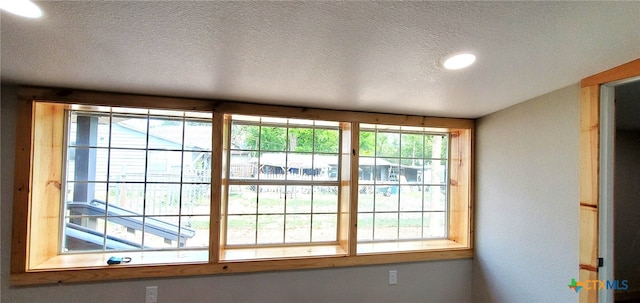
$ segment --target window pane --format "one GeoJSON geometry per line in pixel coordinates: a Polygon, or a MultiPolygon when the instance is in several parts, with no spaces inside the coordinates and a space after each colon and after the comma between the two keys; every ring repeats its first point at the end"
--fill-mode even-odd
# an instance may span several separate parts
{"type": "Polygon", "coordinates": [[[183,131],[184,123],[182,119],[152,118],[148,120],[149,126],[148,148],[159,149],[181,150],[183,146],[183,131]]]}
{"type": "Polygon", "coordinates": [[[188,248],[203,247],[209,247],[210,221],[210,216],[206,215],[207,216],[183,216],[181,219],[181,226],[180,235],[184,240],[182,247],[188,248]]]}
{"type": "Polygon", "coordinates": [[[143,244],[142,242],[143,236],[141,229],[143,222],[143,217],[108,217],[107,230],[107,236],[109,243],[106,248],[108,250],[118,250],[123,249],[122,246],[129,247],[129,249],[142,248],[143,244]]]}
{"type": "MultiPolygon", "coordinates": [[[[68,252],[91,251],[99,251],[103,250],[105,241],[104,232],[104,218],[95,216],[85,216],[81,217],[74,217],[66,218],[65,222],[63,244],[63,251],[68,252]]],[[[129,246],[123,241],[119,242],[109,239],[107,242],[107,247],[116,247],[121,244],[122,248],[137,248],[134,246],[129,246]]]]}
{"type": "Polygon", "coordinates": [[[444,211],[445,209],[447,199],[446,194],[446,186],[426,186],[424,196],[424,211],[444,211]]]}
{"type": "Polygon", "coordinates": [[[329,241],[337,241],[337,214],[317,214],[312,216],[312,241],[316,242],[329,241]]]}
{"type": "Polygon", "coordinates": [[[312,120],[294,119],[288,119],[284,120],[281,120],[284,122],[288,122],[289,125],[293,127],[294,126],[312,126],[314,125],[314,121],[312,120]]]}
{"type": "Polygon", "coordinates": [[[375,175],[373,176],[378,183],[398,183],[399,179],[400,167],[397,159],[391,158],[376,158],[375,161],[375,175]]]}
{"type": "MultiPolygon", "coordinates": [[[[287,180],[310,180],[311,176],[315,175],[316,171],[314,167],[313,155],[309,153],[288,153],[284,156],[286,157],[286,164],[282,165],[287,168],[287,180]]],[[[324,169],[327,170],[328,166],[324,169]]],[[[320,170],[317,171],[320,173],[320,170]]]]}
{"type": "Polygon", "coordinates": [[[184,244],[191,233],[191,229],[184,229],[182,234],[180,234],[179,217],[175,216],[168,217],[165,216],[161,217],[144,217],[144,244],[145,248],[149,248],[164,249],[171,248],[175,249],[184,245],[184,244]]]}
{"type": "Polygon", "coordinates": [[[286,124],[289,119],[284,118],[272,117],[261,117],[260,119],[262,123],[269,124],[286,124]]]}
{"type": "Polygon", "coordinates": [[[174,118],[146,115],[150,111],[118,108],[117,111],[125,114],[110,114],[86,112],[70,112],[65,168],[68,182],[65,186],[67,218],[64,241],[71,249],[94,250],[176,249],[189,246],[194,247],[208,246],[209,232],[211,151],[211,122],[204,120],[183,120],[184,112],[154,111],[155,114],[178,116],[174,118]],[[196,230],[200,230],[197,240],[186,242],[196,236],[196,230]],[[187,142],[185,146],[189,151],[184,152],[183,142],[187,142]],[[179,183],[188,181],[205,184],[179,183]],[[191,133],[183,139],[186,130],[191,133]]]}
{"type": "Polygon", "coordinates": [[[260,127],[256,125],[245,125],[238,123],[232,123],[230,142],[231,140],[231,150],[259,150],[260,127]]]}
{"type": "Polygon", "coordinates": [[[379,189],[382,194],[376,196],[375,203],[375,212],[384,211],[398,211],[399,198],[398,191],[398,186],[378,186],[375,188],[379,189]]]}
{"type": "Polygon", "coordinates": [[[134,150],[112,149],[110,153],[109,178],[110,181],[145,182],[145,170],[146,156],[147,152],[144,150],[134,150]]]}
{"type": "Polygon", "coordinates": [[[260,154],[259,167],[259,179],[267,180],[271,180],[275,179],[284,180],[286,176],[287,154],[285,153],[274,153],[264,152],[260,154]]]}
{"type": "Polygon", "coordinates": [[[306,171],[307,175],[312,175],[314,180],[326,180],[337,181],[338,177],[339,155],[336,155],[317,154],[313,156],[313,171],[306,171]]]}
{"type": "Polygon", "coordinates": [[[340,139],[339,122],[325,122],[318,124],[313,120],[254,117],[241,117],[233,115],[231,134],[231,155],[229,159],[230,183],[228,187],[228,210],[229,215],[255,214],[257,236],[252,244],[247,241],[238,241],[231,238],[236,231],[227,230],[227,245],[233,245],[241,242],[249,245],[322,242],[329,241],[336,241],[337,230],[339,151],[340,139]]]}
{"type": "Polygon", "coordinates": [[[109,123],[110,117],[102,114],[94,113],[71,112],[69,117],[68,142],[68,146],[97,147],[107,147],[109,144],[109,139],[110,125],[109,123]]]}
{"type": "Polygon", "coordinates": [[[312,186],[287,186],[287,192],[286,211],[288,214],[295,213],[311,213],[312,197],[312,186]]]}
{"type": "Polygon", "coordinates": [[[426,157],[431,158],[447,158],[447,151],[448,141],[447,136],[443,135],[427,135],[425,138],[425,147],[426,157]]]}
{"type": "Polygon", "coordinates": [[[399,133],[392,133],[378,132],[376,136],[376,156],[381,157],[399,157],[400,138],[399,133]]]}
{"type": "Polygon", "coordinates": [[[148,109],[140,108],[136,108],[118,107],[111,107],[110,110],[115,113],[120,113],[139,114],[143,114],[145,115],[149,113],[149,111],[148,109]]]}
{"type": "Polygon", "coordinates": [[[358,222],[364,224],[372,221],[373,230],[371,234],[368,228],[358,226],[359,241],[386,241],[437,238],[443,237],[446,228],[447,194],[447,164],[448,134],[430,133],[419,127],[404,127],[384,125],[371,125],[361,124],[360,138],[359,179],[358,222]],[[367,150],[371,144],[375,145],[375,152],[372,156],[367,150]],[[430,222],[437,222],[437,226],[429,226],[430,222]],[[437,215],[438,219],[430,220],[437,215]],[[429,228],[429,232],[423,231],[429,228]]]}
{"type": "Polygon", "coordinates": [[[425,237],[436,238],[442,238],[446,236],[445,229],[445,212],[433,212],[429,213],[424,213],[424,223],[423,232],[425,237]]]}
{"type": "Polygon", "coordinates": [[[398,239],[398,213],[374,213],[374,240],[394,240],[398,239]]]}
{"type": "Polygon", "coordinates": [[[66,198],[66,203],[75,202],[89,202],[95,199],[106,201],[107,197],[106,183],[82,182],[67,182],[66,198]]]}
{"type": "Polygon", "coordinates": [[[446,179],[447,173],[446,160],[431,160],[425,162],[424,181],[425,184],[446,184],[446,179]]]}
{"type": "Polygon", "coordinates": [[[359,135],[359,155],[362,156],[375,156],[375,140],[376,140],[375,136],[375,132],[371,131],[361,131],[359,135]]]}
{"type": "Polygon", "coordinates": [[[358,177],[361,182],[359,184],[373,184],[377,178],[375,169],[375,165],[376,159],[371,157],[359,157],[359,168],[358,177]]]}
{"type": "Polygon", "coordinates": [[[421,212],[417,212],[415,213],[400,213],[400,217],[399,236],[400,239],[422,239],[422,217],[423,217],[421,212]]]}
{"type": "Polygon", "coordinates": [[[401,139],[402,139],[401,148],[401,156],[404,158],[413,158],[411,159],[419,158],[423,158],[425,154],[424,151],[424,136],[421,134],[402,134],[401,139]]]}
{"type": "Polygon", "coordinates": [[[314,130],[311,128],[289,128],[289,133],[288,138],[289,144],[288,150],[298,152],[312,152],[314,147],[314,130]]]}
{"type": "Polygon", "coordinates": [[[111,128],[111,139],[110,146],[113,148],[146,148],[147,144],[147,126],[148,120],[146,117],[142,118],[138,116],[123,116],[115,115],[112,117],[111,128]]]}
{"type": "Polygon", "coordinates": [[[358,212],[371,212],[375,209],[373,207],[375,199],[375,196],[373,192],[373,186],[368,186],[370,187],[361,187],[361,190],[359,191],[358,200],[358,212]]]}
{"type": "Polygon", "coordinates": [[[67,160],[66,175],[68,181],[106,181],[107,179],[108,149],[100,148],[72,148],[67,148],[67,160]]]}
{"type": "Polygon", "coordinates": [[[400,170],[399,180],[401,184],[412,184],[417,186],[422,184],[423,180],[424,168],[422,165],[423,160],[417,161],[406,159],[406,161],[411,163],[402,163],[400,170]]]}
{"type": "Polygon", "coordinates": [[[284,215],[258,215],[258,223],[257,240],[257,244],[275,244],[284,242],[284,215]]]}
{"type": "Polygon", "coordinates": [[[227,218],[227,245],[252,245],[256,243],[256,234],[257,230],[256,226],[257,218],[255,215],[229,215],[227,218]]]}
{"type": "Polygon", "coordinates": [[[178,215],[180,212],[180,184],[146,184],[146,200],[145,215],[178,215]]]}
{"type": "Polygon", "coordinates": [[[182,117],[185,115],[185,112],[180,111],[166,110],[153,109],[149,109],[148,112],[151,115],[167,116],[182,117]]]}
{"type": "Polygon", "coordinates": [[[147,156],[147,182],[180,182],[182,171],[181,172],[182,156],[183,156],[181,151],[157,151],[149,150],[147,156]]]}
{"type": "Polygon", "coordinates": [[[314,186],[313,197],[313,213],[338,213],[338,186],[314,186]]]}
{"type": "Polygon", "coordinates": [[[235,185],[229,186],[228,205],[228,214],[257,214],[257,206],[258,198],[256,189],[259,188],[255,185],[251,185],[247,186],[241,185],[235,185]]]}
{"type": "Polygon", "coordinates": [[[211,189],[209,184],[182,184],[182,202],[180,211],[182,215],[208,215],[210,212],[210,191],[211,189]]]}
{"type": "Polygon", "coordinates": [[[400,186],[400,211],[421,211],[422,209],[423,200],[422,191],[420,191],[421,187],[417,186],[400,186]]]}
{"type": "Polygon", "coordinates": [[[184,128],[185,128],[184,137],[184,146],[185,150],[194,150],[211,151],[212,137],[212,124],[210,121],[200,120],[186,120],[184,128]]]}
{"type": "Polygon", "coordinates": [[[358,224],[357,229],[358,241],[369,241],[373,240],[373,213],[358,213],[358,224]]]}
{"type": "Polygon", "coordinates": [[[183,152],[183,161],[182,182],[193,182],[210,183],[211,177],[211,152],[183,152]]]}
{"type": "MultiPolygon", "coordinates": [[[[144,210],[145,188],[144,184],[140,183],[109,183],[109,204],[111,212],[122,212],[127,215],[143,215],[144,210]],[[134,212],[134,214],[130,213],[125,212],[134,212]]],[[[93,204],[103,204],[106,202],[104,201],[93,201],[93,204]]]]}
{"type": "Polygon", "coordinates": [[[230,179],[258,179],[257,161],[253,158],[249,152],[241,151],[233,151],[232,149],[230,159],[230,179]]]}
{"type": "Polygon", "coordinates": [[[321,153],[338,153],[339,143],[339,131],[336,129],[315,129],[314,138],[314,151],[321,153]]]}
{"type": "Polygon", "coordinates": [[[287,215],[286,218],[285,243],[291,243],[310,242],[311,234],[311,215],[287,215]]]}
{"type": "Polygon", "coordinates": [[[283,214],[285,209],[285,186],[259,186],[258,201],[258,213],[263,214],[283,214]]]}
{"type": "Polygon", "coordinates": [[[285,151],[287,146],[287,129],[283,127],[262,126],[260,132],[260,149],[266,151],[285,151]]]}

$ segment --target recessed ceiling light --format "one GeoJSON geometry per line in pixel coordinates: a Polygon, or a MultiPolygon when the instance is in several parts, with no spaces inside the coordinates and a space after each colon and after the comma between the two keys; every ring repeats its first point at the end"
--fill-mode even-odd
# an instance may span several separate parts
{"type": "Polygon", "coordinates": [[[476,56],[472,54],[464,53],[466,54],[460,54],[452,56],[445,60],[443,64],[444,68],[451,70],[456,70],[464,68],[469,66],[475,62],[476,58],[476,56]]]}
{"type": "Polygon", "coordinates": [[[24,17],[31,18],[38,18],[42,16],[42,12],[40,8],[35,4],[29,0],[0,0],[0,9],[4,10],[10,13],[24,17]]]}

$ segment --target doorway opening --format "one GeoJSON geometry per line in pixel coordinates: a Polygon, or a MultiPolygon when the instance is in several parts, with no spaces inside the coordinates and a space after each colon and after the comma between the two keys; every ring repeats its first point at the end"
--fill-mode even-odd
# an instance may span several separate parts
{"type": "Polygon", "coordinates": [[[640,302],[640,285],[637,285],[640,280],[640,261],[636,255],[640,249],[640,222],[637,218],[640,214],[640,157],[640,98],[640,78],[631,78],[602,85],[600,89],[600,198],[599,229],[599,254],[604,262],[598,273],[598,280],[615,281],[622,284],[619,291],[599,290],[599,302],[640,302]]]}

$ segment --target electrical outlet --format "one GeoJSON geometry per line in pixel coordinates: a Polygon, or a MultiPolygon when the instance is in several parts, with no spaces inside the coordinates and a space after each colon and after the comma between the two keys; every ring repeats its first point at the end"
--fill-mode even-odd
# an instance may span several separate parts
{"type": "Polygon", "coordinates": [[[397,270],[390,270],[388,275],[389,285],[396,285],[397,283],[398,274],[397,270]]]}
{"type": "Polygon", "coordinates": [[[150,286],[146,287],[146,294],[145,303],[157,303],[158,299],[158,287],[156,286],[150,286]]]}

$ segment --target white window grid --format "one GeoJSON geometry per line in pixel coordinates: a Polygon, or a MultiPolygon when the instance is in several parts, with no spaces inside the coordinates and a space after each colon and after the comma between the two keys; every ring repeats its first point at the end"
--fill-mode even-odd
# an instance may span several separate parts
{"type": "MultiPolygon", "coordinates": [[[[184,213],[184,188],[188,186],[202,187],[207,189],[198,191],[206,196],[210,196],[211,162],[211,145],[204,148],[188,148],[185,143],[187,123],[207,124],[212,134],[212,114],[208,113],[111,107],[90,107],[73,105],[71,110],[66,110],[65,129],[65,141],[63,175],[62,208],[60,241],[61,253],[90,253],[98,251],[118,251],[122,252],[133,251],[196,250],[208,248],[208,231],[203,245],[189,246],[181,242],[182,238],[188,237],[185,227],[186,221],[194,218],[209,222],[210,216],[209,212],[184,213]],[[68,157],[70,150],[86,149],[106,152],[105,177],[101,180],[76,180],[70,176],[71,171],[68,157]],[[70,221],[75,220],[101,220],[97,227],[102,236],[102,244],[100,249],[83,249],[70,251],[66,249],[66,238],[70,221]],[[114,206],[109,194],[110,188],[124,185],[142,188],[142,210],[141,214],[109,216],[109,208],[114,206]],[[99,215],[83,214],[73,215],[68,208],[73,199],[69,199],[68,194],[76,183],[101,187],[104,194],[103,199],[91,199],[87,204],[104,204],[103,214],[99,215]],[[112,146],[114,119],[125,118],[146,120],[146,127],[144,131],[145,143],[143,147],[112,146]],[[73,115],[100,118],[107,121],[106,144],[79,144],[74,141],[76,131],[71,123],[73,115]],[[112,165],[112,155],[116,152],[141,152],[145,154],[141,179],[135,181],[115,180],[111,173],[112,165]],[[182,127],[180,148],[149,147],[151,120],[178,121],[182,127]],[[154,181],[150,179],[149,165],[152,160],[150,154],[155,152],[167,152],[180,153],[179,178],[173,180],[154,181]],[[178,213],[170,214],[147,214],[149,208],[148,193],[153,186],[170,186],[178,189],[178,213]],[[139,240],[120,239],[124,242],[135,244],[139,248],[108,248],[107,242],[113,240],[108,231],[109,222],[128,219],[139,219],[139,240]],[[158,245],[148,242],[150,236],[147,232],[149,220],[173,220],[175,228],[175,245],[165,238],[164,244],[158,245]],[[197,174],[204,180],[185,180],[184,159],[186,153],[199,153],[203,155],[204,168],[197,174]]],[[[205,200],[210,204],[210,197],[205,200]]],[[[127,226],[127,231],[133,230],[127,226]]],[[[161,178],[156,176],[156,180],[161,178]]]]}
{"type": "Polygon", "coordinates": [[[373,161],[372,175],[379,173],[378,166],[390,162],[385,160],[395,160],[393,164],[398,164],[396,173],[399,174],[403,166],[403,160],[418,160],[422,162],[422,177],[420,181],[404,183],[399,177],[394,180],[380,180],[375,177],[367,181],[359,179],[358,236],[358,243],[370,243],[396,241],[400,242],[407,241],[444,239],[448,238],[449,188],[448,179],[449,169],[450,135],[445,132],[439,132],[420,127],[409,127],[373,124],[360,124],[360,132],[373,132],[375,137],[374,142],[375,151],[373,155],[363,155],[360,149],[359,164],[360,169],[365,161],[373,161]],[[402,135],[421,135],[424,147],[426,143],[426,136],[439,136],[447,143],[442,143],[446,149],[446,154],[439,153],[441,157],[436,157],[433,149],[431,157],[408,157],[402,155],[402,135]],[[397,156],[389,156],[385,155],[378,157],[378,137],[383,134],[395,134],[399,138],[397,156]],[[425,209],[425,196],[428,188],[432,190],[439,187],[443,189],[444,201],[443,209],[433,210],[425,209]],[[419,188],[422,202],[420,210],[402,210],[403,194],[410,188],[419,188]],[[419,215],[422,219],[419,236],[415,236],[415,231],[408,236],[403,234],[403,214],[406,218],[412,215],[419,215]],[[443,224],[442,233],[437,236],[431,236],[425,233],[426,219],[428,215],[433,220],[432,214],[442,215],[441,219],[443,224]],[[444,173],[438,183],[433,180],[425,182],[426,163],[432,164],[436,162],[444,163],[444,173]],[[395,222],[395,224],[386,224],[387,229],[395,229],[394,234],[380,232],[383,236],[378,236],[377,221],[386,220],[395,222]],[[396,209],[381,208],[379,201],[397,194],[396,209]],[[367,196],[373,200],[371,207],[363,210],[364,201],[367,196]],[[371,226],[370,230],[364,228],[364,226],[371,226]],[[365,218],[372,222],[365,222],[365,218]]]}
{"type": "Polygon", "coordinates": [[[228,155],[227,176],[228,176],[226,205],[227,213],[227,224],[224,247],[231,248],[313,245],[337,244],[339,219],[338,212],[340,201],[339,197],[341,130],[338,122],[234,115],[230,119],[229,136],[233,136],[233,128],[237,126],[258,127],[258,141],[253,148],[230,146],[228,155]],[[316,171],[320,168],[315,165],[322,158],[331,158],[335,160],[336,169],[324,176],[293,174],[289,172],[290,167],[284,167],[281,174],[266,174],[260,169],[267,164],[264,156],[277,154],[283,163],[288,163],[293,157],[302,156],[312,164],[311,170],[316,171]],[[286,145],[283,149],[275,150],[263,149],[261,144],[262,130],[267,127],[285,128],[286,145]],[[240,217],[252,218],[254,229],[249,241],[234,239],[230,236],[229,220],[240,217]],[[312,151],[298,152],[292,151],[290,130],[296,128],[305,128],[313,131],[312,151]],[[255,202],[253,210],[242,212],[232,212],[233,204],[231,196],[234,192],[242,189],[246,190],[255,191],[255,202]],[[322,152],[316,151],[315,134],[317,130],[327,130],[337,132],[338,142],[334,152],[322,152]],[[310,222],[304,227],[309,232],[305,240],[287,238],[287,233],[292,230],[288,225],[288,217],[309,216],[310,222]],[[271,235],[271,239],[261,240],[260,219],[266,216],[283,217],[279,229],[280,235],[276,236],[271,235]],[[261,193],[278,194],[283,203],[278,211],[260,211],[261,193]],[[232,153],[243,153],[250,154],[252,159],[251,170],[244,169],[245,174],[241,177],[233,173],[240,171],[233,166],[238,166],[238,161],[233,162],[232,153]],[[315,218],[332,216],[334,221],[328,220],[333,224],[330,235],[317,236],[314,232],[315,218]],[[289,202],[293,200],[295,195],[301,192],[310,196],[310,204],[306,211],[294,210],[289,210],[289,202]],[[329,209],[316,208],[314,204],[318,201],[317,197],[327,193],[335,195],[335,205],[329,209]],[[246,174],[249,170],[254,174],[246,174]]]}

